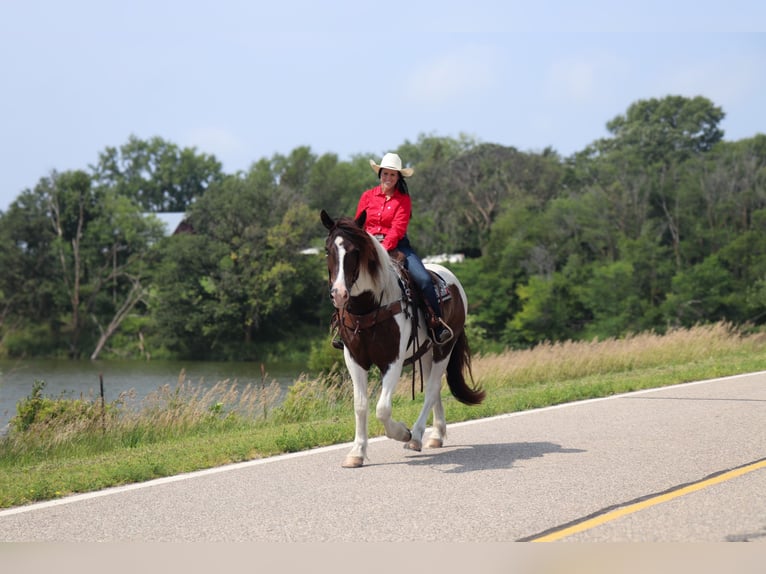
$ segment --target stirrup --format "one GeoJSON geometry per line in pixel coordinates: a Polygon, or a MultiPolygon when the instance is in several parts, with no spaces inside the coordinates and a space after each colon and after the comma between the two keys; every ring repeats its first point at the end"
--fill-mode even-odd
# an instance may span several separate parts
{"type": "Polygon", "coordinates": [[[434,342],[439,345],[446,344],[454,338],[454,333],[450,327],[439,317],[437,324],[432,331],[432,338],[434,342]]]}

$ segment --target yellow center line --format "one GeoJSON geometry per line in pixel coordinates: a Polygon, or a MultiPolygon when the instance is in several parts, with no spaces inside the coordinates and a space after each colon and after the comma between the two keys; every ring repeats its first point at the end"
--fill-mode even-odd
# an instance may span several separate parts
{"type": "Polygon", "coordinates": [[[753,471],[766,467],[766,459],[763,459],[710,477],[688,485],[609,511],[605,513],[561,529],[536,537],[526,540],[532,542],[551,542],[560,540],[564,538],[596,527],[655,505],[660,504],[703,489],[741,476],[753,471]]]}

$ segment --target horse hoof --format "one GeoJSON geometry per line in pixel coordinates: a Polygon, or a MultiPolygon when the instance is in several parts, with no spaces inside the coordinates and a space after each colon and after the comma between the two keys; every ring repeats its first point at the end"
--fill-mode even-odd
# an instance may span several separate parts
{"type": "Polygon", "coordinates": [[[431,438],[427,441],[426,446],[428,448],[440,448],[444,445],[442,439],[438,438],[431,438]]]}
{"type": "Polygon", "coordinates": [[[420,452],[422,450],[422,446],[420,441],[416,440],[411,440],[406,443],[405,442],[404,448],[406,449],[420,452]]]}
{"type": "Polygon", "coordinates": [[[356,456],[347,456],[344,460],[342,464],[342,468],[358,468],[363,466],[363,458],[356,456]]]}

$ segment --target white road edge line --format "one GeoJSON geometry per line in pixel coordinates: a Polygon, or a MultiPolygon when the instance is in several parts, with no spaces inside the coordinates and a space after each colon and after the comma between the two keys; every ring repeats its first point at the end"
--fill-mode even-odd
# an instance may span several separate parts
{"type": "MultiPolygon", "coordinates": [[[[0,510],[0,518],[23,513],[125,492],[181,481],[198,477],[236,470],[263,464],[275,463],[284,460],[337,450],[350,447],[352,443],[348,442],[314,449],[236,463],[127,485],[107,488],[99,491],[73,495],[53,500],[0,510]]],[[[622,398],[628,396],[653,393],[675,388],[699,385],[739,378],[764,375],[766,371],[747,373],[642,390],[550,406],[466,421],[448,424],[449,428],[482,423],[505,418],[524,416],[556,409],[569,408],[585,404],[622,398]]],[[[385,436],[370,439],[370,443],[390,440],[385,436]]]]}

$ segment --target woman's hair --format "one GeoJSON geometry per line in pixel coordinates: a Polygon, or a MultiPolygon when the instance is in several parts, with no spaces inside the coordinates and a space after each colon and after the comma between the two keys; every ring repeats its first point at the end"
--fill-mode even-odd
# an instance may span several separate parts
{"type": "MultiPolygon", "coordinates": [[[[396,187],[402,194],[408,195],[408,187],[404,177],[399,171],[399,176],[397,180],[396,187]]],[[[378,179],[380,180],[382,169],[378,173],[378,179]]]]}

